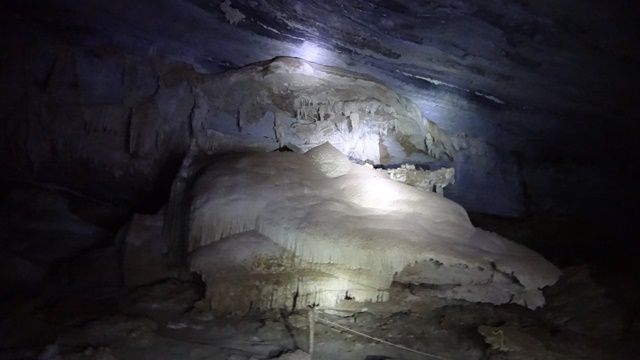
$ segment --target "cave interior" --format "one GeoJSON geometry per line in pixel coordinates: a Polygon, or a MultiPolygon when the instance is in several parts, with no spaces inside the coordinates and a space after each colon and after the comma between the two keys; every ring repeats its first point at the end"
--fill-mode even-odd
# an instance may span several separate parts
{"type": "Polygon", "coordinates": [[[640,349],[640,248],[638,239],[637,136],[640,132],[640,47],[637,40],[640,7],[636,1],[556,0],[327,0],[143,0],[133,1],[5,0],[1,2],[0,132],[0,359],[23,359],[635,359],[640,349]]]}

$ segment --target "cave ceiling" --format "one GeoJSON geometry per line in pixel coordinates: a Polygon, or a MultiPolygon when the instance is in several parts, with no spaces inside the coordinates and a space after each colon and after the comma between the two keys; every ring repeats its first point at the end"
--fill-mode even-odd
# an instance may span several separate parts
{"type": "Polygon", "coordinates": [[[13,20],[28,28],[19,35],[54,37],[86,45],[111,45],[146,54],[167,56],[194,64],[201,71],[216,73],[280,55],[296,56],[327,65],[334,65],[375,76],[417,103],[425,115],[450,132],[464,131],[495,144],[518,144],[522,136],[535,139],[549,138],[559,122],[584,121],[584,114],[620,115],[629,100],[611,95],[630,91],[633,60],[639,58],[633,37],[634,19],[637,15],[632,2],[554,1],[468,1],[452,0],[426,1],[279,1],[209,0],[117,1],[98,0],[87,2],[56,0],[8,2],[13,20]]]}

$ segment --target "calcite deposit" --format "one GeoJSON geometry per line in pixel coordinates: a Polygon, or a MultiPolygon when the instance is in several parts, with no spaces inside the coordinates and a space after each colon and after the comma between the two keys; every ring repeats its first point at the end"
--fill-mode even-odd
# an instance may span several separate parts
{"type": "Polygon", "coordinates": [[[190,254],[191,269],[201,274],[208,287],[207,300],[214,311],[241,313],[257,309],[286,308],[308,305],[335,307],[343,300],[365,303],[387,301],[392,282],[429,286],[438,297],[499,304],[512,302],[535,309],[545,303],[541,288],[553,284],[559,276],[558,269],[534,252],[499,236],[474,227],[461,206],[441,196],[395,181],[366,166],[348,163],[348,159],[328,143],[303,155],[285,152],[232,154],[208,159],[189,190],[187,250],[190,254]]]}
{"type": "Polygon", "coordinates": [[[453,156],[454,150],[447,135],[433,123],[424,118],[415,104],[373,79],[350,71],[320,65],[296,58],[281,57],[270,61],[253,64],[235,71],[225,73],[200,85],[195,92],[195,103],[192,126],[200,147],[210,152],[218,152],[252,146],[264,149],[272,149],[285,146],[303,152],[329,141],[339,150],[354,159],[376,163],[392,163],[408,159],[421,160],[453,156]]]}

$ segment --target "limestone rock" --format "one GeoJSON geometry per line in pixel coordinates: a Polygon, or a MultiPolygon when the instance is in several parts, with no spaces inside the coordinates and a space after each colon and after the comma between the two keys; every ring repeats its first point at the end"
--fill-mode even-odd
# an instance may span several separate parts
{"type": "MultiPolygon", "coordinates": [[[[241,315],[249,312],[283,308],[288,309],[298,309],[308,305],[326,303],[325,300],[336,301],[346,296],[349,290],[342,288],[335,289],[335,285],[342,284],[349,286],[352,296],[365,296],[372,292],[378,291],[375,287],[363,285],[335,274],[335,270],[328,269],[320,264],[314,264],[296,257],[294,253],[255,231],[250,231],[233,235],[199,248],[193,252],[190,258],[191,268],[201,275],[207,286],[206,299],[208,307],[215,312],[236,315],[241,315]]],[[[378,299],[382,300],[386,293],[380,290],[378,299]]],[[[344,267],[343,271],[357,273],[344,267]]],[[[334,269],[341,266],[333,264],[334,269]]]]}
{"type": "Polygon", "coordinates": [[[476,138],[464,138],[466,149],[457,152],[454,164],[456,181],[446,189],[447,196],[457,202],[463,204],[468,211],[486,213],[494,215],[512,217],[524,216],[525,212],[523,184],[517,159],[512,154],[506,153],[497,147],[476,138]]]}
{"type": "Polygon", "coordinates": [[[157,319],[166,319],[180,315],[192,308],[194,303],[202,298],[202,289],[201,284],[190,281],[182,281],[175,279],[169,279],[152,284],[143,286],[134,290],[129,294],[127,308],[127,313],[133,313],[157,319]]]}
{"type": "Polygon", "coordinates": [[[427,130],[425,142],[429,155],[437,159],[447,159],[452,160],[456,147],[445,131],[441,129],[433,121],[427,121],[427,130]]]}
{"type": "Polygon", "coordinates": [[[291,352],[283,354],[280,356],[275,359],[286,360],[307,360],[311,359],[310,355],[307,353],[300,350],[296,350],[295,352],[291,352]]]}
{"type": "Polygon", "coordinates": [[[202,275],[211,288],[208,292],[212,307],[222,311],[241,312],[251,308],[280,307],[284,304],[336,306],[344,299],[357,302],[386,301],[389,296],[388,289],[393,281],[408,284],[421,284],[433,287],[440,297],[499,304],[513,302],[535,309],[545,303],[540,289],[557,281],[559,271],[536,253],[499,236],[473,227],[462,207],[440,196],[386,178],[373,169],[354,164],[347,174],[331,178],[318,169],[311,158],[300,154],[275,152],[269,153],[239,154],[213,157],[194,180],[188,196],[190,200],[187,248],[191,253],[191,267],[202,275]]]}
{"type": "MultiPolygon", "coordinates": [[[[566,333],[552,333],[548,328],[538,325],[528,326],[506,324],[499,326],[479,326],[478,331],[490,347],[489,353],[513,360],[546,359],[552,360],[597,359],[610,358],[611,353],[605,354],[601,346],[591,346],[566,333]]],[[[602,338],[598,338],[598,343],[602,342],[602,338]]]]}
{"type": "MultiPolygon", "coordinates": [[[[150,60],[108,49],[90,50],[48,47],[9,54],[12,64],[27,64],[23,68],[15,66],[2,72],[37,77],[20,84],[23,88],[11,91],[25,94],[24,99],[16,99],[16,111],[5,116],[22,120],[0,133],[1,140],[12,151],[0,153],[1,161],[11,164],[10,175],[15,177],[33,175],[100,199],[135,202],[167,189],[158,187],[158,179],[169,180],[192,141],[207,153],[222,153],[232,151],[269,151],[286,146],[298,152],[304,152],[327,141],[351,158],[385,164],[412,161],[428,162],[451,153],[446,134],[424,118],[416,105],[376,80],[358,73],[316,64],[297,58],[281,57],[213,75],[201,73],[182,63],[156,59],[150,60]],[[22,74],[30,66],[36,74],[22,74]]],[[[237,11],[226,2],[224,6],[229,12],[237,11]]]]}
{"type": "MultiPolygon", "coordinates": [[[[117,360],[118,358],[114,356],[112,350],[108,347],[102,347],[95,348],[89,347],[83,351],[75,353],[65,354],[59,358],[67,360],[117,360]]],[[[39,357],[41,358],[48,359],[47,357],[39,357]]]]}
{"type": "MultiPolygon", "coordinates": [[[[596,337],[602,337],[614,334],[623,333],[628,326],[630,316],[625,314],[625,306],[612,300],[607,294],[605,289],[593,280],[589,270],[586,266],[577,266],[563,269],[563,275],[555,286],[546,290],[545,295],[549,300],[544,312],[545,320],[552,324],[565,327],[574,332],[596,337]],[[580,299],[579,303],[575,299],[580,299]]],[[[626,289],[631,287],[620,280],[624,287],[620,288],[627,294],[626,289]]],[[[631,299],[630,303],[638,303],[631,299]]]]}
{"type": "Polygon", "coordinates": [[[397,162],[410,157],[426,159],[440,158],[445,155],[451,157],[454,151],[448,136],[433,123],[424,119],[416,105],[375,80],[356,73],[312,63],[301,59],[282,57],[273,60],[250,65],[236,71],[228,72],[207,80],[197,87],[195,117],[193,122],[194,134],[202,148],[217,152],[216,143],[211,141],[210,134],[219,134],[252,140],[274,148],[284,146],[297,149],[303,152],[329,141],[344,154],[362,161],[368,160],[375,163],[397,162]]]}
{"type": "Polygon", "coordinates": [[[305,155],[309,157],[314,164],[321,172],[330,177],[338,177],[346,174],[351,170],[352,164],[347,157],[335,148],[328,142],[327,142],[306,152],[305,155]]]}
{"type": "Polygon", "coordinates": [[[541,358],[556,358],[552,355],[559,355],[550,353],[542,342],[529,334],[521,331],[518,327],[512,326],[495,327],[487,326],[480,326],[477,331],[485,338],[485,342],[493,349],[508,353],[514,353],[515,355],[509,358],[520,359],[529,359],[535,354],[541,358]]]}
{"type": "Polygon", "coordinates": [[[402,164],[399,168],[382,170],[393,180],[397,181],[428,191],[434,192],[443,195],[443,189],[449,185],[455,183],[455,168],[444,168],[432,171],[426,170],[416,169],[415,165],[407,164],[402,164]]]}
{"type": "Polygon", "coordinates": [[[134,287],[152,283],[170,276],[166,255],[168,251],[168,245],[162,236],[162,230],[164,218],[162,212],[151,215],[135,214],[129,224],[122,230],[121,235],[123,238],[123,258],[122,263],[125,286],[134,287]]]}
{"type": "Polygon", "coordinates": [[[25,290],[38,292],[48,288],[61,287],[75,289],[99,284],[107,286],[117,285],[121,281],[115,246],[111,244],[116,228],[113,224],[124,220],[128,214],[123,210],[110,204],[102,203],[64,189],[26,185],[17,185],[5,189],[0,207],[0,242],[3,246],[0,252],[0,281],[5,285],[0,292],[2,296],[19,293],[25,290]]]}
{"type": "Polygon", "coordinates": [[[125,343],[136,348],[146,348],[153,344],[155,335],[154,331],[158,328],[158,324],[154,321],[143,317],[129,317],[122,315],[114,315],[114,316],[93,320],[89,322],[60,338],[59,342],[65,346],[69,347],[80,344],[97,344],[95,343],[115,345],[125,343]]]}

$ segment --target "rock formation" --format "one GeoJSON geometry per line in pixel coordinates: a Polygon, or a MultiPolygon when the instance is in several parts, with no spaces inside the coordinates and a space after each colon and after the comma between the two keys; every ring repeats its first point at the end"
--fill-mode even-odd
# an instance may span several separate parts
{"type": "Polygon", "coordinates": [[[278,58],[272,61],[251,65],[236,71],[226,73],[202,84],[196,92],[193,127],[199,146],[213,152],[252,146],[269,149],[285,146],[304,152],[329,140],[336,148],[354,159],[376,163],[391,163],[409,159],[428,159],[453,155],[453,148],[445,145],[450,143],[446,135],[434,124],[424,119],[415,104],[370,78],[340,69],[319,65],[295,58],[278,58]]]}
{"type": "Polygon", "coordinates": [[[408,164],[402,164],[399,168],[382,170],[379,171],[386,173],[391,179],[397,181],[422,189],[422,190],[434,192],[443,196],[444,187],[449,185],[455,183],[455,168],[444,168],[433,171],[418,169],[414,165],[408,164]]]}
{"type": "Polygon", "coordinates": [[[144,60],[139,57],[118,52],[42,47],[9,54],[11,64],[23,64],[3,71],[19,78],[6,99],[14,104],[4,117],[24,119],[1,131],[0,138],[9,151],[0,153],[2,161],[10,164],[9,175],[15,178],[34,177],[83,191],[97,197],[112,200],[115,194],[123,201],[165,190],[189,145],[194,141],[203,152],[212,153],[253,150],[268,151],[283,147],[302,152],[328,141],[353,159],[380,164],[433,161],[442,156],[452,157],[454,151],[445,133],[423,117],[416,105],[372,78],[342,69],[315,64],[298,58],[280,57],[216,75],[199,73],[186,64],[144,60]],[[81,174],[92,173],[101,183],[90,187],[81,174]]]}
{"type": "Polygon", "coordinates": [[[556,268],[534,252],[494,234],[475,228],[462,207],[440,196],[394,181],[367,166],[347,163],[347,158],[327,143],[305,155],[281,152],[238,154],[212,157],[196,174],[189,190],[187,249],[192,269],[201,274],[208,286],[207,297],[213,311],[243,313],[251,310],[319,304],[328,307],[339,306],[341,301],[376,302],[388,300],[391,282],[430,286],[435,296],[498,304],[512,302],[532,308],[540,307],[545,302],[540,289],[555,282],[559,274],[556,268]],[[333,167],[325,166],[331,162],[341,165],[333,167]]]}

